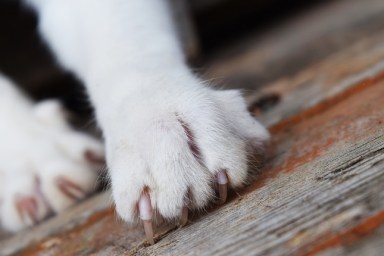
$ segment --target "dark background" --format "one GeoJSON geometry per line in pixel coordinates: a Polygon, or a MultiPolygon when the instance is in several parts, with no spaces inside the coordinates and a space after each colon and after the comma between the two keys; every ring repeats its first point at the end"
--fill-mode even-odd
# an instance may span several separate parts
{"type": "MultiPolygon", "coordinates": [[[[53,57],[38,35],[37,31],[37,19],[33,12],[25,8],[20,1],[10,0],[0,0],[0,71],[14,80],[30,94],[36,100],[52,97],[61,99],[68,108],[79,115],[86,116],[92,111],[85,99],[84,90],[80,83],[70,74],[61,69],[55,62],[53,57]]],[[[292,1],[276,0],[197,0],[188,2],[193,24],[195,25],[197,37],[200,45],[197,66],[202,66],[210,57],[251,34],[260,36],[267,31],[272,29],[291,17],[316,6],[322,1],[290,0],[292,1]]]]}

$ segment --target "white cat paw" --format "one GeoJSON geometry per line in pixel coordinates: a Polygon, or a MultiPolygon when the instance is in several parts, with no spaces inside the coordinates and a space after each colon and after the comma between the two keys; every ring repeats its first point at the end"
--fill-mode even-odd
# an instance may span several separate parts
{"type": "Polygon", "coordinates": [[[10,231],[17,231],[35,224],[52,214],[57,213],[77,202],[95,190],[98,174],[97,169],[101,168],[103,157],[103,148],[100,142],[85,134],[73,130],[68,126],[60,106],[57,101],[46,101],[36,105],[29,104],[25,102],[20,102],[20,108],[0,108],[0,167],[0,227],[10,231]]]}
{"type": "Polygon", "coordinates": [[[234,188],[244,185],[248,176],[248,160],[249,146],[263,151],[269,140],[269,132],[248,113],[244,100],[238,91],[216,91],[201,86],[200,82],[193,80],[190,86],[184,81],[168,82],[167,87],[155,86],[147,89],[143,87],[136,93],[121,98],[112,103],[107,103],[99,113],[106,141],[107,158],[112,184],[112,190],[117,212],[126,222],[134,222],[139,216],[144,220],[150,220],[156,212],[166,219],[182,218],[181,222],[185,223],[186,208],[193,209],[201,209],[217,197],[215,190],[220,190],[219,196],[223,202],[226,196],[226,185],[234,188]]]}

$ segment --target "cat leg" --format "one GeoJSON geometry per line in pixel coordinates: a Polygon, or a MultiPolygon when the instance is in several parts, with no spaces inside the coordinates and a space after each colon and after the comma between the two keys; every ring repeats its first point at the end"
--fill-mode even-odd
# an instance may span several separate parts
{"type": "Polygon", "coordinates": [[[10,80],[0,74],[0,194],[0,227],[12,231],[17,231],[35,224],[51,214],[62,211],[95,190],[100,163],[95,163],[95,156],[102,158],[104,153],[101,143],[88,135],[73,130],[67,123],[59,103],[51,100],[45,101],[35,104],[22,94],[10,80]],[[90,153],[94,158],[90,159],[90,153]]]}
{"type": "Polygon", "coordinates": [[[268,131],[248,113],[243,99],[238,92],[219,92],[212,89],[191,72],[187,66],[174,27],[166,0],[132,0],[128,1],[116,0],[63,0],[47,1],[39,0],[35,6],[40,14],[40,30],[63,66],[72,71],[85,83],[91,100],[95,107],[97,120],[103,131],[106,147],[107,161],[117,213],[127,222],[131,222],[141,217],[146,224],[146,231],[150,241],[153,242],[153,232],[149,223],[156,212],[169,220],[181,218],[184,224],[186,208],[203,208],[216,198],[214,188],[219,186],[221,201],[225,200],[227,187],[241,187],[248,179],[248,152],[249,144],[260,151],[264,149],[269,139],[268,131]]]}

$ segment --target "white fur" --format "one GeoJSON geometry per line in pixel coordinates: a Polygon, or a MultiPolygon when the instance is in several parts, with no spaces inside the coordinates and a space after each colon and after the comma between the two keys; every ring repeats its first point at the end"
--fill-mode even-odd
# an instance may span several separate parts
{"type": "MultiPolygon", "coordinates": [[[[148,188],[153,208],[166,218],[178,217],[183,206],[187,204],[187,194],[189,190],[192,194],[193,202],[188,205],[194,207],[204,207],[214,195],[212,183],[216,174],[221,170],[227,170],[230,186],[241,186],[247,179],[247,162],[246,145],[250,142],[259,147],[263,147],[269,138],[268,131],[249,115],[242,97],[237,91],[215,91],[207,87],[191,73],[185,63],[181,48],[173,27],[166,1],[159,0],[29,0],[30,4],[37,10],[40,16],[40,29],[44,37],[56,54],[58,61],[84,81],[95,108],[98,121],[104,133],[108,165],[112,182],[112,189],[117,211],[124,220],[131,221],[135,219],[137,202],[145,187],[148,188]],[[188,137],[183,122],[188,126],[200,151],[202,160],[198,160],[193,154],[188,143],[188,137]]],[[[47,140],[44,136],[32,138],[39,143],[47,140]]],[[[42,152],[51,155],[56,151],[42,152]]]]}
{"type": "Polygon", "coordinates": [[[100,155],[104,155],[101,144],[94,139],[84,134],[72,131],[66,123],[59,103],[54,101],[44,101],[35,105],[22,95],[10,81],[4,77],[0,75],[0,142],[0,186],[0,226],[12,231],[18,230],[33,224],[30,219],[23,219],[17,211],[15,203],[16,199],[22,197],[32,197],[36,200],[38,205],[37,217],[40,221],[52,211],[57,212],[73,204],[74,200],[62,193],[56,185],[55,180],[58,176],[63,176],[79,185],[84,191],[89,192],[94,191],[97,173],[84,156],[85,150],[90,150],[100,155]]]}

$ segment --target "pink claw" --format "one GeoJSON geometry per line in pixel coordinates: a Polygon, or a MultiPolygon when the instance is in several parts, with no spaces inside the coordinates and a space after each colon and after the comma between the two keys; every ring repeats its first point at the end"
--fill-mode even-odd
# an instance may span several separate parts
{"type": "Polygon", "coordinates": [[[145,191],[140,197],[138,205],[140,218],[142,219],[144,227],[144,230],[148,241],[152,246],[154,243],[154,234],[152,222],[152,218],[153,212],[151,204],[150,197],[145,191]]]}
{"type": "Polygon", "coordinates": [[[68,179],[60,176],[61,177],[57,177],[56,182],[56,184],[63,194],[64,194],[68,197],[74,200],[79,200],[85,197],[86,193],[79,185],[68,179]]]}
{"type": "Polygon", "coordinates": [[[96,166],[101,166],[105,165],[105,160],[104,156],[101,155],[97,153],[90,150],[86,150],[84,153],[84,156],[89,163],[96,166]]]}
{"type": "Polygon", "coordinates": [[[228,178],[226,173],[224,170],[217,172],[216,180],[218,184],[218,188],[219,196],[218,204],[222,204],[226,202],[227,196],[228,178]]]}
{"type": "Polygon", "coordinates": [[[28,218],[33,224],[37,223],[38,219],[38,205],[36,199],[33,197],[26,197],[18,196],[15,201],[15,206],[20,217],[26,222],[28,218]]]}

